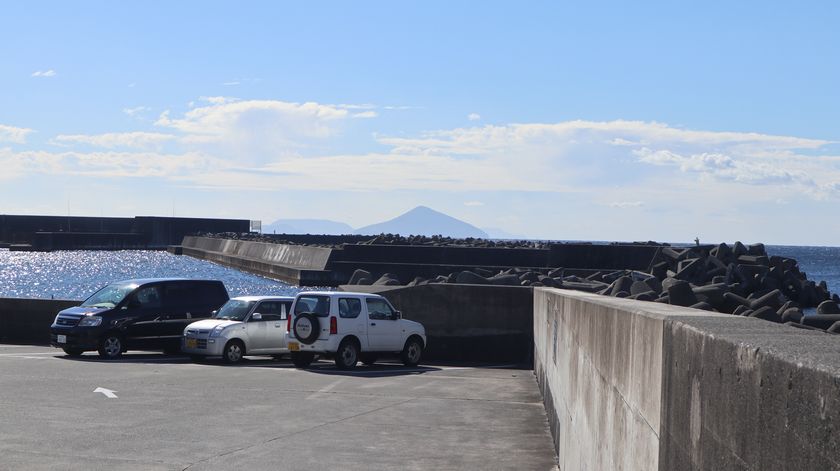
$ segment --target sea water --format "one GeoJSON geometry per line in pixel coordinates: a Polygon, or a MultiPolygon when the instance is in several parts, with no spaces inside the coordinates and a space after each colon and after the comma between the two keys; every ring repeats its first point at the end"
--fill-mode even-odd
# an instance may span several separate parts
{"type": "Polygon", "coordinates": [[[0,298],[36,298],[82,300],[103,286],[114,281],[139,278],[177,277],[222,280],[231,296],[250,295],[295,295],[300,288],[283,282],[262,277],[187,256],[176,256],[164,251],[75,251],[29,252],[0,249],[0,298]]]}
{"type": "MultiPolygon", "coordinates": [[[[88,295],[109,282],[135,278],[180,277],[223,280],[231,296],[248,295],[293,295],[299,291],[298,287],[187,256],[176,256],[163,251],[89,251],[13,252],[0,248],[0,297],[75,299],[85,299],[88,295]]],[[[840,247],[776,246],[766,246],[768,254],[798,259],[800,268],[813,281],[826,281],[830,290],[840,292],[840,247]]]]}

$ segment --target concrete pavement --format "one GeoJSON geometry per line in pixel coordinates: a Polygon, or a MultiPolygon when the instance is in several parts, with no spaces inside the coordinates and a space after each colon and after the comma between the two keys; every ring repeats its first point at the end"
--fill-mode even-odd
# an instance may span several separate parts
{"type": "Polygon", "coordinates": [[[316,362],[310,370],[297,370],[289,362],[253,357],[240,366],[225,366],[217,362],[193,364],[184,357],[169,357],[154,353],[129,353],[121,360],[106,363],[90,352],[80,359],[66,358],[60,350],[45,347],[0,344],[0,469],[191,469],[320,469],[338,467],[351,470],[434,469],[556,469],[556,460],[542,400],[531,370],[502,367],[429,366],[416,368],[385,364],[342,373],[329,362],[316,362]],[[109,398],[96,388],[111,390],[117,398],[109,398]]]}

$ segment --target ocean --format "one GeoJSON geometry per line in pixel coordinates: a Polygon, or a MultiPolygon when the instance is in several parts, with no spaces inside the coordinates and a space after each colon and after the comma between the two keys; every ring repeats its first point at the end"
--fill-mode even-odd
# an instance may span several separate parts
{"type": "MultiPolygon", "coordinates": [[[[66,251],[44,252],[12,252],[6,249],[0,249],[0,297],[72,299],[82,300],[99,288],[112,281],[135,278],[172,277],[189,277],[223,280],[231,296],[264,294],[269,295],[294,295],[301,289],[283,282],[254,275],[188,256],[176,256],[163,251],[66,251]]],[[[800,269],[806,272],[809,278],[817,282],[824,280],[831,291],[840,290],[840,247],[776,246],[766,246],[768,254],[793,258],[799,261],[800,269]]]]}
{"type": "Polygon", "coordinates": [[[113,281],[138,278],[179,277],[222,280],[231,296],[250,295],[295,295],[300,288],[283,282],[262,277],[187,256],[176,256],[164,251],[78,251],[22,252],[0,249],[0,297],[83,300],[103,286],[113,281]]]}

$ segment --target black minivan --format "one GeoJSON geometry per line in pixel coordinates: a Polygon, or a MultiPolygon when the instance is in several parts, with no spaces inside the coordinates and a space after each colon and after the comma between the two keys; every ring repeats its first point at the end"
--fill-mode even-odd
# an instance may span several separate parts
{"type": "Polygon", "coordinates": [[[178,352],[185,327],[196,319],[209,317],[230,298],[222,281],[167,278],[163,279],[137,279],[112,283],[97,291],[79,306],[60,311],[51,326],[51,345],[63,349],[66,354],[73,356],[81,355],[85,351],[96,350],[102,358],[109,359],[117,358],[128,349],[149,350],[162,349],[166,352],[178,352]]]}

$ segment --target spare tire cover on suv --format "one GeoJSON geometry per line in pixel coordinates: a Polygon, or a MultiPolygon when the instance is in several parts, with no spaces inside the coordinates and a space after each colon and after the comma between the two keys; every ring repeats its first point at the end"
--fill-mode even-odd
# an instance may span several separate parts
{"type": "Polygon", "coordinates": [[[301,342],[305,344],[311,344],[315,342],[319,336],[320,332],[320,327],[318,318],[311,313],[302,313],[295,316],[293,327],[293,332],[296,338],[301,342]]]}

